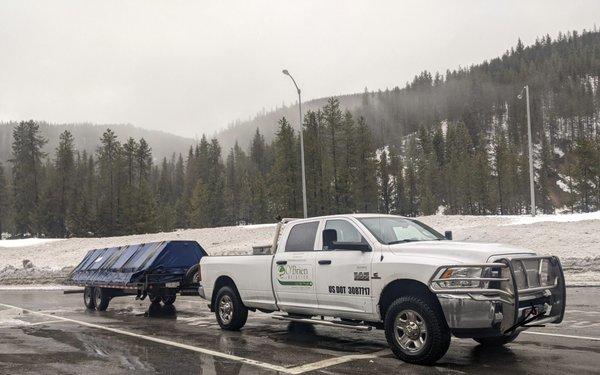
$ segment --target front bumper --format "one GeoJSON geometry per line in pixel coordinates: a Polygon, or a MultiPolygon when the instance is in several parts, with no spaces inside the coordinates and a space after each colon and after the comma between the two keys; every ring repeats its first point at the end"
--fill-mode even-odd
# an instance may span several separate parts
{"type": "Polygon", "coordinates": [[[561,322],[564,316],[566,297],[565,281],[561,264],[557,257],[534,257],[504,258],[498,259],[491,263],[468,265],[440,266],[430,281],[429,288],[438,297],[448,325],[455,335],[463,337],[492,336],[526,329],[531,325],[556,324],[561,322]],[[454,280],[473,282],[485,287],[470,288],[459,287],[453,288],[443,287],[444,282],[452,281],[452,278],[440,279],[439,275],[450,267],[480,267],[484,277],[455,278],[454,280]],[[542,262],[547,262],[552,282],[545,285],[539,281],[542,262]],[[536,263],[540,271],[536,273],[536,263]]]}

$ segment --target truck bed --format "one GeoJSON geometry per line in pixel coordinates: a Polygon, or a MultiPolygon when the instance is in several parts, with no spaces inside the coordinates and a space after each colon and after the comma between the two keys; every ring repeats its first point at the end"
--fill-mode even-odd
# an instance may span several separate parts
{"type": "Polygon", "coordinates": [[[200,264],[202,279],[202,284],[205,288],[207,295],[212,295],[216,280],[219,276],[231,278],[234,282],[242,299],[247,307],[257,308],[271,310],[276,308],[272,285],[271,273],[272,255],[248,255],[246,256],[210,256],[202,258],[200,264]]]}

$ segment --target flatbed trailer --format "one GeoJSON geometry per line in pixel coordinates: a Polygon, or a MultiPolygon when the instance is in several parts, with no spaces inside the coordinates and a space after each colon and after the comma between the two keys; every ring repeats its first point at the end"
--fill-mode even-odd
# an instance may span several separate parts
{"type": "Polygon", "coordinates": [[[152,303],[174,304],[177,295],[197,295],[198,285],[198,265],[201,258],[207,255],[204,249],[195,241],[181,241],[165,241],[96,249],[90,250],[76,268],[71,272],[70,277],[74,285],[81,286],[84,290],[70,291],[66,293],[82,292],[85,308],[102,311],[106,310],[112,298],[135,295],[137,299],[144,300],[147,296],[152,303]]]}

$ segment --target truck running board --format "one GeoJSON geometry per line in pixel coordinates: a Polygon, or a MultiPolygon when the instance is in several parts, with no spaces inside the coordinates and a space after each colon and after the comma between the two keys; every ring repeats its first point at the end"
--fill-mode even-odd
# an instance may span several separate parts
{"type": "Polygon", "coordinates": [[[278,320],[294,322],[334,327],[345,328],[357,330],[362,331],[371,331],[373,327],[362,324],[356,324],[339,321],[320,320],[307,318],[294,317],[290,316],[275,315],[271,318],[278,320]]]}

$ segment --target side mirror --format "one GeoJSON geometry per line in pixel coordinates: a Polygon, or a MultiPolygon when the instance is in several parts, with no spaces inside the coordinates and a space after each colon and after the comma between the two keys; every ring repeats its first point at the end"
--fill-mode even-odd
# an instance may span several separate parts
{"type": "Polygon", "coordinates": [[[453,236],[452,231],[445,231],[444,236],[447,240],[452,240],[453,238],[453,236]]]}
{"type": "Polygon", "coordinates": [[[346,250],[355,251],[368,252],[372,251],[372,250],[369,244],[361,242],[332,242],[333,248],[335,250],[346,250]]]}

